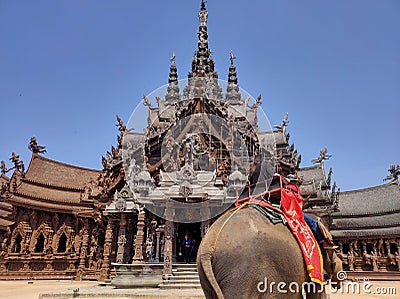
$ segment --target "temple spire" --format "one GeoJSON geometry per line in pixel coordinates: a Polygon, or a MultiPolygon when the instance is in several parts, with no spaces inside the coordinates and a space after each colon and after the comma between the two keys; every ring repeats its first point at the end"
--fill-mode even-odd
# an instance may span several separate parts
{"type": "Polygon", "coordinates": [[[174,51],[172,54],[171,60],[170,58],[171,63],[169,76],[169,80],[168,82],[170,83],[178,81],[178,76],[176,64],[175,59],[176,56],[174,51]]]}
{"type": "Polygon", "coordinates": [[[214,69],[215,64],[211,51],[208,46],[208,35],[207,26],[208,12],[204,0],[202,0],[200,10],[198,14],[200,24],[198,32],[198,37],[197,50],[195,50],[193,59],[192,60],[192,68],[188,75],[188,83],[183,92],[184,98],[202,97],[210,99],[221,100],[223,97],[221,88],[218,83],[218,74],[214,69]]]}
{"type": "Polygon", "coordinates": [[[212,57],[212,53],[208,46],[208,35],[207,26],[208,12],[206,8],[205,2],[206,1],[202,0],[200,10],[198,14],[200,24],[198,33],[198,48],[195,53],[192,63],[192,70],[189,74],[189,78],[196,76],[202,77],[207,74],[214,73],[213,77],[218,75],[214,71],[214,67],[215,63],[212,57]]]}
{"type": "Polygon", "coordinates": [[[230,59],[231,63],[229,67],[228,81],[227,90],[225,97],[226,102],[232,105],[235,105],[240,104],[241,96],[239,92],[238,80],[237,79],[236,66],[234,65],[234,61],[236,58],[232,50],[230,50],[230,59]]]}
{"type": "Polygon", "coordinates": [[[173,102],[180,99],[178,81],[178,76],[175,58],[176,56],[174,51],[172,54],[171,60],[170,58],[171,63],[168,82],[169,84],[167,88],[167,93],[165,96],[166,101],[169,103],[173,102]]]}
{"type": "Polygon", "coordinates": [[[238,83],[236,70],[236,66],[234,65],[234,61],[236,58],[232,50],[230,50],[230,58],[231,64],[229,68],[228,83],[232,83],[236,84],[238,83]]]}

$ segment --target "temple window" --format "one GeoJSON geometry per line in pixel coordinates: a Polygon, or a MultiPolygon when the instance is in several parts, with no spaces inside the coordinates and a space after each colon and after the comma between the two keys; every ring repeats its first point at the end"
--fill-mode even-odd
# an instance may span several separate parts
{"type": "Polygon", "coordinates": [[[37,241],[35,247],[35,253],[39,253],[43,252],[44,248],[44,243],[45,239],[43,233],[40,233],[39,238],[38,236],[37,241]]]}
{"type": "Polygon", "coordinates": [[[15,242],[14,253],[20,253],[21,249],[21,246],[22,238],[21,234],[18,233],[17,238],[16,236],[15,242]]]}
{"type": "Polygon", "coordinates": [[[67,241],[67,237],[66,237],[65,233],[62,233],[62,234],[59,239],[58,247],[57,252],[62,253],[64,253],[66,250],[67,241]]]}

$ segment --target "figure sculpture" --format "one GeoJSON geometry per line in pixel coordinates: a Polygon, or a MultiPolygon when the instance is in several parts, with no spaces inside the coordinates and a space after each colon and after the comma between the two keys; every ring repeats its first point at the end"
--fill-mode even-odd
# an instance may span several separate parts
{"type": "Polygon", "coordinates": [[[39,145],[38,146],[36,138],[34,135],[32,138],[31,136],[30,143],[28,145],[28,149],[32,151],[34,153],[41,153],[43,154],[47,152],[45,148],[47,147],[39,145]]]}
{"type": "Polygon", "coordinates": [[[332,155],[328,155],[327,152],[327,147],[323,148],[325,149],[320,150],[320,154],[318,158],[312,159],[311,162],[316,163],[320,163],[325,160],[327,160],[332,157],[332,155]]]}

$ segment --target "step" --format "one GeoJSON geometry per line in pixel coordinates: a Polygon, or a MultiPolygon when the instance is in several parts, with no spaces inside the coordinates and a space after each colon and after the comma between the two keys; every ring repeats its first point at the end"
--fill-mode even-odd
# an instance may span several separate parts
{"type": "Polygon", "coordinates": [[[187,284],[161,284],[158,286],[162,289],[201,289],[201,285],[196,283],[189,283],[187,284]]]}
{"type": "Polygon", "coordinates": [[[186,276],[172,276],[168,279],[171,280],[178,280],[193,279],[199,279],[199,275],[190,275],[186,276]]]}
{"type": "Polygon", "coordinates": [[[165,281],[164,280],[164,284],[181,284],[200,283],[200,279],[199,278],[195,279],[196,278],[192,279],[172,279],[165,281]]]}
{"type": "Polygon", "coordinates": [[[178,272],[174,272],[173,275],[176,276],[183,276],[194,275],[198,275],[198,272],[196,271],[176,271],[178,272]]]}
{"type": "Polygon", "coordinates": [[[197,264],[195,263],[188,263],[190,264],[184,263],[175,263],[171,266],[173,266],[173,268],[186,268],[190,267],[188,268],[195,267],[193,268],[197,267],[197,264]]]}
{"type": "Polygon", "coordinates": [[[174,268],[174,270],[181,271],[197,271],[197,268],[195,267],[176,267],[178,268],[174,268]]]}

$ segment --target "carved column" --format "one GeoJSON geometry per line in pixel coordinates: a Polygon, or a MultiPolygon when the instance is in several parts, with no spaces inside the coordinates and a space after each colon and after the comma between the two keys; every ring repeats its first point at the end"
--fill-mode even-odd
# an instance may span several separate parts
{"type": "Polygon", "coordinates": [[[167,220],[165,223],[165,233],[164,254],[164,262],[163,273],[163,277],[167,277],[172,275],[172,239],[174,232],[174,225],[172,221],[167,220]]]}
{"type": "Polygon", "coordinates": [[[83,230],[81,244],[81,248],[79,266],[79,270],[80,276],[83,276],[84,275],[85,263],[87,255],[88,246],[89,236],[89,232],[88,223],[86,220],[84,223],[84,227],[81,229],[83,230]]]}
{"type": "MultiPolygon", "coordinates": [[[[166,220],[165,225],[165,232],[164,255],[163,279],[168,279],[172,274],[172,255],[174,230],[174,224],[171,220],[166,220]]],[[[166,207],[166,218],[168,219],[172,219],[174,215],[174,210],[170,208],[166,207]]]]}
{"type": "Polygon", "coordinates": [[[104,246],[103,257],[103,263],[100,275],[100,279],[104,279],[109,276],[110,270],[110,258],[111,250],[113,235],[113,225],[114,227],[113,219],[109,219],[107,225],[105,236],[104,246]]]}
{"type": "Polygon", "coordinates": [[[142,262],[143,260],[143,245],[144,237],[145,217],[145,212],[143,211],[138,214],[137,228],[137,232],[134,244],[135,251],[134,256],[132,260],[132,262],[142,262]]]}
{"type": "Polygon", "coordinates": [[[160,258],[159,260],[160,248],[160,240],[161,242],[160,238],[162,230],[160,227],[156,229],[156,251],[155,262],[159,262],[160,258]]]}
{"type": "Polygon", "coordinates": [[[116,262],[119,263],[124,263],[124,259],[123,261],[124,256],[126,241],[126,226],[127,222],[126,219],[126,215],[122,214],[121,217],[119,230],[117,244],[118,246],[117,251],[116,262]]]}

